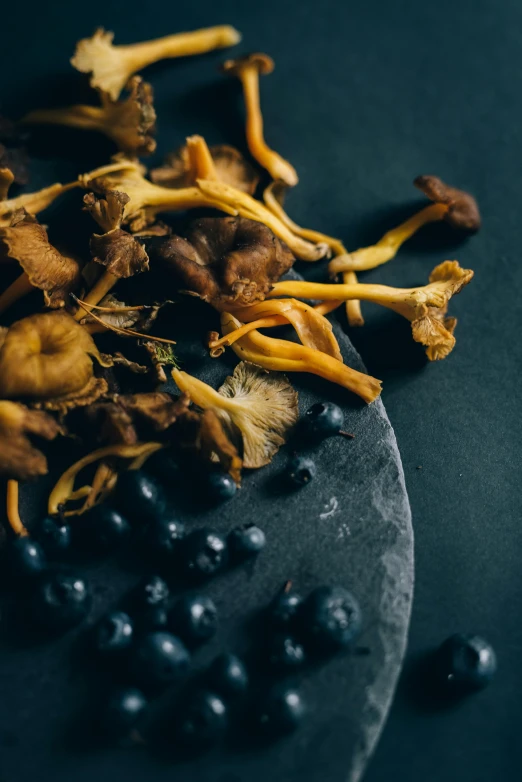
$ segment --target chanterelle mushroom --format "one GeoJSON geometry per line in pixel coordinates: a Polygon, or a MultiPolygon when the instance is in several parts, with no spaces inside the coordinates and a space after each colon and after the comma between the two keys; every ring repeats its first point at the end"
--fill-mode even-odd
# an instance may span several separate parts
{"type": "Polygon", "coordinates": [[[238,430],[242,437],[244,466],[248,468],[257,468],[268,464],[281,445],[285,443],[285,436],[298,419],[297,394],[283,375],[263,372],[248,364],[242,362],[236,366],[232,376],[228,377],[220,389],[216,391],[210,386],[185,372],[174,369],[171,375],[181,391],[188,393],[193,402],[200,407],[213,410],[225,426],[231,431],[238,430]]]}
{"type": "Polygon", "coordinates": [[[49,440],[53,439],[60,433],[61,428],[55,419],[47,413],[41,411],[31,410],[21,404],[9,401],[0,401],[0,475],[19,480],[24,480],[47,474],[47,461],[43,453],[33,446],[30,439],[32,435],[49,440]]]}
{"type": "Polygon", "coordinates": [[[77,259],[62,254],[49,242],[45,228],[39,224],[36,218],[29,214],[23,208],[14,213],[10,227],[0,228],[0,241],[5,246],[7,256],[18,262],[23,270],[23,274],[8,288],[0,296],[0,312],[2,312],[25,292],[35,287],[43,290],[46,307],[59,308],[66,304],[68,294],[77,288],[81,279],[81,265],[77,259]]]}
{"type": "Polygon", "coordinates": [[[14,323],[7,331],[0,347],[0,398],[11,399],[25,399],[40,403],[49,409],[66,409],[70,406],[89,403],[106,391],[107,385],[105,381],[94,377],[93,359],[103,366],[110,365],[101,356],[92,338],[82,326],[63,310],[32,315],[14,323]]]}
{"type": "Polygon", "coordinates": [[[259,74],[270,74],[274,68],[274,62],[268,55],[261,53],[255,53],[233,60],[227,60],[222,67],[224,72],[238,77],[242,84],[246,109],[246,133],[248,146],[252,155],[269,173],[273,179],[282,181],[289,186],[295,186],[298,182],[298,175],[292,165],[266,144],[263,133],[263,120],[260,106],[259,89],[259,74]]]}
{"type": "Polygon", "coordinates": [[[134,76],[127,85],[130,95],[124,100],[113,102],[105,93],[101,93],[101,106],[75,105],[63,108],[34,110],[28,113],[22,121],[28,124],[44,124],[63,125],[74,128],[97,131],[104,134],[113,140],[119,149],[130,154],[140,156],[152,154],[157,146],[154,138],[156,115],[153,104],[153,94],[151,86],[138,76],[134,76]]]}
{"type": "Polygon", "coordinates": [[[366,284],[351,285],[323,284],[298,281],[285,281],[274,284],[270,296],[293,296],[303,298],[316,298],[324,300],[346,300],[352,297],[373,302],[393,310],[409,320],[412,325],[413,339],[425,345],[428,358],[434,360],[443,358],[451,352],[455,344],[453,333],[456,323],[455,319],[446,317],[449,299],[470,282],[474,274],[472,270],[462,269],[457,261],[446,261],[434,268],[427,285],[417,288],[401,289],[382,285],[366,284]]]}
{"type": "Polygon", "coordinates": [[[150,249],[152,261],[161,262],[176,278],[178,287],[203,299],[220,310],[232,305],[243,306],[265,298],[273,283],[292,266],[294,259],[288,248],[264,224],[241,217],[203,218],[191,222],[185,238],[174,235],[164,240],[158,247],[150,249]]]}
{"type": "Polygon", "coordinates": [[[35,215],[47,208],[55,199],[65,192],[78,186],[78,180],[64,185],[57,183],[34,193],[25,193],[14,198],[7,199],[9,185],[13,182],[13,177],[10,171],[6,169],[9,173],[4,175],[0,170],[0,227],[8,227],[14,215],[18,210],[23,208],[30,214],[35,215]]]}
{"type": "Polygon", "coordinates": [[[342,272],[359,271],[374,268],[394,258],[400,246],[423,226],[429,223],[444,220],[458,230],[468,233],[473,233],[479,230],[481,222],[478,206],[474,198],[470,194],[446,184],[436,176],[422,175],[414,179],[414,184],[434,203],[424,208],[400,225],[389,231],[374,245],[362,248],[333,259],[329,265],[329,270],[332,275],[342,272]]]}
{"type": "Polygon", "coordinates": [[[92,37],[78,42],[75,53],[70,62],[79,71],[91,74],[90,82],[91,86],[109,94],[112,100],[117,100],[122,90],[131,76],[145,67],[162,59],[194,55],[234,45],[240,41],[241,37],[238,31],[227,25],[222,25],[189,32],[170,35],[154,40],[135,44],[114,46],[112,43],[114,34],[98,28],[92,37]]]}

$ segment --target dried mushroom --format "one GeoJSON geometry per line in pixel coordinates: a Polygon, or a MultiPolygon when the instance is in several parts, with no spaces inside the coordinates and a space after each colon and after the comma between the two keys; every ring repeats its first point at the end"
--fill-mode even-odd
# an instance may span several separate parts
{"type": "MultiPolygon", "coordinates": [[[[259,176],[255,170],[236,148],[226,145],[218,145],[209,147],[209,151],[214,171],[214,176],[206,177],[216,179],[230,185],[253,196],[259,181],[259,176]]],[[[151,170],[150,175],[153,182],[162,186],[174,188],[185,187],[195,184],[197,179],[203,176],[194,169],[193,158],[190,153],[190,139],[187,139],[187,143],[175,152],[168,155],[162,167],[151,170]]]]}
{"type": "MultiPolygon", "coordinates": [[[[344,387],[363,398],[368,403],[373,402],[381,393],[381,381],[348,367],[340,361],[320,351],[285,340],[271,338],[253,330],[232,342],[232,348],[240,359],[267,370],[283,372],[303,372],[317,375],[344,387]]],[[[243,325],[230,313],[222,313],[221,324],[223,334],[228,335],[243,325]]]]}
{"type": "Polygon", "coordinates": [[[222,68],[225,73],[235,76],[241,81],[244,96],[246,111],[246,134],[248,146],[252,155],[269,173],[274,180],[280,180],[290,187],[298,184],[298,176],[292,165],[266,144],[263,133],[263,120],[260,106],[259,89],[259,74],[270,74],[274,68],[274,62],[267,54],[255,53],[233,60],[228,60],[223,64],[222,68]]]}
{"type": "Polygon", "coordinates": [[[152,260],[162,263],[176,278],[178,287],[203,299],[219,309],[234,305],[243,306],[265,298],[273,283],[292,266],[294,259],[288,248],[264,224],[241,217],[203,218],[191,222],[185,238],[173,235],[160,244],[155,250],[151,250],[152,260]]]}
{"type": "Polygon", "coordinates": [[[371,269],[383,264],[394,258],[401,245],[415,234],[424,225],[443,220],[459,231],[473,233],[479,230],[481,222],[477,201],[470,194],[446,184],[436,176],[422,175],[414,179],[414,184],[434,203],[426,207],[395,228],[390,230],[374,245],[366,247],[332,260],[329,265],[329,270],[332,275],[342,272],[371,269]]]}
{"type": "Polygon", "coordinates": [[[107,366],[111,363],[102,358],[92,338],[65,310],[51,312],[32,315],[13,324],[8,330],[0,347],[0,397],[7,399],[26,399],[36,402],[49,409],[65,410],[72,406],[88,404],[107,390],[106,380],[94,377],[93,358],[100,365],[107,366]]]}
{"type": "Polygon", "coordinates": [[[220,419],[227,430],[233,433],[238,430],[241,435],[243,446],[243,463],[246,468],[257,468],[268,464],[281,445],[285,443],[285,436],[298,419],[297,394],[283,375],[271,373],[267,374],[243,362],[237,365],[232,376],[228,377],[218,393],[210,386],[185,372],[173,369],[172,376],[181,391],[186,392],[195,404],[205,409],[211,409],[220,419]]]}
{"type": "Polygon", "coordinates": [[[49,241],[45,228],[39,224],[36,218],[29,214],[23,208],[14,213],[10,227],[0,228],[0,241],[4,246],[8,257],[18,262],[23,270],[22,275],[0,295],[0,312],[2,312],[22,295],[35,287],[43,290],[45,307],[60,308],[66,304],[70,293],[78,288],[81,280],[81,265],[77,259],[60,253],[49,241]]]}
{"type": "Polygon", "coordinates": [[[33,445],[30,438],[35,436],[47,440],[52,440],[61,432],[61,428],[55,419],[50,415],[42,411],[31,410],[19,403],[8,401],[0,401],[0,475],[19,480],[26,480],[47,474],[48,469],[47,460],[43,453],[33,445]]]}
{"type": "Polygon", "coordinates": [[[29,180],[29,159],[27,151],[25,147],[26,134],[17,123],[15,123],[5,116],[0,115],[0,169],[8,169],[12,173],[14,182],[18,185],[25,185],[29,180]]]}
{"type": "Polygon", "coordinates": [[[124,100],[113,102],[106,93],[101,93],[101,106],[77,105],[61,108],[35,110],[26,115],[22,121],[27,124],[46,124],[67,126],[73,128],[100,132],[113,140],[119,149],[132,155],[142,156],[151,154],[156,149],[156,142],[154,138],[156,115],[153,104],[153,94],[151,86],[138,76],[134,76],[127,86],[130,95],[124,100]]]}
{"type": "Polygon", "coordinates": [[[91,74],[90,82],[91,86],[109,95],[112,100],[116,101],[131,76],[146,67],[162,59],[194,55],[234,45],[240,41],[241,37],[237,30],[227,24],[198,30],[191,32],[174,34],[150,41],[135,44],[114,46],[112,43],[114,34],[98,28],[92,37],[78,42],[71,64],[79,71],[91,74]]]}
{"type": "Polygon", "coordinates": [[[34,193],[25,193],[14,198],[8,199],[7,196],[9,187],[13,180],[13,176],[8,169],[4,169],[0,174],[0,227],[9,227],[15,213],[19,210],[23,208],[30,214],[35,215],[47,208],[53,201],[65,192],[78,186],[79,182],[75,181],[64,185],[57,183],[34,193]]]}
{"type": "Polygon", "coordinates": [[[393,310],[411,321],[413,338],[427,347],[426,353],[430,360],[443,359],[453,349],[455,341],[453,334],[456,323],[455,319],[446,317],[449,299],[470,282],[474,274],[472,270],[462,269],[457,261],[445,261],[434,269],[430,276],[428,285],[417,288],[401,289],[382,285],[366,284],[351,285],[319,284],[309,282],[291,281],[280,282],[275,284],[270,295],[277,296],[293,296],[305,298],[319,298],[325,300],[345,300],[352,297],[373,302],[393,310]]]}

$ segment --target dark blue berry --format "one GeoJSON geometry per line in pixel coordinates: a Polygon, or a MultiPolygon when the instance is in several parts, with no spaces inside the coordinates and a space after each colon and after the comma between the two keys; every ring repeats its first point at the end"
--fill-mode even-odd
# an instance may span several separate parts
{"type": "Polygon", "coordinates": [[[495,652],[489,643],[479,636],[456,634],[448,638],[441,646],[437,652],[437,666],[439,677],[450,691],[463,692],[482,688],[490,682],[496,672],[497,664],[495,652]]]}
{"type": "Polygon", "coordinates": [[[142,471],[129,470],[119,475],[116,491],[116,503],[121,512],[132,521],[144,522],[161,515],[166,511],[166,501],[163,491],[157,482],[142,471]]]}
{"type": "Polygon", "coordinates": [[[226,699],[231,699],[239,696],[243,694],[247,691],[249,683],[248,673],[244,663],[240,658],[233,654],[227,653],[223,653],[215,658],[209,667],[208,672],[208,681],[211,689],[226,699]]]}
{"type": "Polygon", "coordinates": [[[150,606],[135,615],[136,630],[140,633],[146,633],[154,631],[167,629],[169,624],[169,617],[168,608],[166,605],[150,606]]]}
{"type": "Polygon", "coordinates": [[[329,437],[338,433],[343,428],[344,420],[344,414],[339,406],[330,402],[319,402],[311,406],[307,411],[302,421],[302,428],[304,432],[312,438],[317,440],[329,437]]]}
{"type": "Polygon", "coordinates": [[[203,749],[215,743],[225,732],[227,725],[227,710],[226,705],[219,695],[209,691],[199,691],[194,694],[185,707],[178,731],[178,738],[182,746],[194,749],[203,749]]]}
{"type": "Polygon", "coordinates": [[[129,536],[131,529],[129,522],[117,511],[105,505],[100,505],[80,517],[78,523],[75,527],[75,533],[78,537],[80,545],[95,553],[102,554],[107,554],[118,548],[129,536]]]}
{"type": "Polygon", "coordinates": [[[129,615],[120,611],[112,611],[105,615],[99,622],[94,629],[93,634],[94,634],[93,641],[95,650],[102,655],[107,656],[114,656],[126,651],[130,648],[133,638],[133,622],[129,615]]]}
{"type": "Polygon", "coordinates": [[[168,602],[170,591],[166,582],[159,575],[152,575],[144,578],[131,593],[129,603],[129,609],[133,615],[138,632],[150,632],[166,628],[168,624],[168,602]]]}
{"type": "Polygon", "coordinates": [[[189,645],[197,645],[209,640],[216,633],[218,622],[217,608],[211,598],[206,595],[190,595],[182,598],[174,605],[170,617],[170,622],[174,631],[189,645]]]}
{"type": "Polygon", "coordinates": [[[303,605],[300,618],[303,632],[315,651],[328,654],[350,646],[360,632],[362,618],[359,604],[353,595],[342,587],[333,587],[323,586],[314,590],[308,597],[303,605]]]}
{"type": "Polygon", "coordinates": [[[295,637],[282,633],[278,633],[272,638],[269,648],[269,661],[271,666],[279,670],[289,670],[301,667],[306,662],[306,655],[304,647],[295,637]]]}
{"type": "Polygon", "coordinates": [[[51,517],[44,517],[38,524],[34,532],[34,536],[42,547],[49,558],[54,559],[59,559],[68,553],[71,547],[72,537],[70,525],[59,518],[51,517]]]}
{"type": "Polygon", "coordinates": [[[259,724],[263,731],[269,735],[276,736],[292,732],[299,726],[306,712],[306,708],[300,693],[295,689],[283,687],[278,687],[270,692],[261,705],[259,711],[259,724]]]}
{"type": "Polygon", "coordinates": [[[147,700],[144,694],[139,690],[135,688],[125,688],[115,692],[110,699],[107,705],[104,721],[105,732],[115,738],[123,738],[127,736],[136,725],[144,713],[147,707],[147,700]]]}
{"type": "Polygon", "coordinates": [[[146,550],[149,556],[160,563],[167,564],[171,563],[180,550],[180,544],[185,534],[185,528],[181,521],[172,518],[169,514],[152,519],[146,526],[142,537],[140,543],[146,550]]]}
{"type": "Polygon", "coordinates": [[[130,669],[132,674],[140,684],[146,687],[161,688],[169,685],[180,678],[187,672],[190,662],[190,655],[185,646],[179,638],[167,632],[153,632],[145,635],[138,641],[132,654],[130,669]]]}
{"type": "Polygon", "coordinates": [[[83,577],[69,571],[57,570],[52,570],[43,575],[37,584],[32,597],[32,615],[38,624],[47,629],[55,631],[64,631],[82,622],[89,613],[92,602],[92,597],[89,584],[83,577]]]}
{"type": "Polygon", "coordinates": [[[246,524],[235,528],[228,534],[228,543],[231,556],[237,561],[241,561],[247,559],[260,553],[266,543],[266,538],[264,533],[259,527],[254,524],[246,524]]]}
{"type": "Polygon", "coordinates": [[[11,577],[22,583],[27,579],[31,580],[41,575],[47,569],[47,558],[41,546],[29,537],[25,536],[11,541],[6,548],[5,555],[5,559],[6,569],[9,573],[11,577]]]}
{"type": "Polygon", "coordinates": [[[228,562],[227,540],[219,533],[209,529],[201,529],[193,532],[185,538],[183,551],[184,565],[188,575],[195,580],[204,580],[214,576],[225,568],[228,562]]]}
{"type": "Polygon", "coordinates": [[[206,484],[207,492],[210,499],[214,502],[222,502],[230,499],[235,495],[237,488],[236,484],[232,478],[226,473],[218,471],[213,471],[207,474],[206,484]]]}
{"type": "Polygon", "coordinates": [[[291,458],[287,466],[287,473],[290,483],[295,486],[299,487],[307,485],[315,476],[317,471],[315,463],[311,458],[297,455],[291,458]]]}
{"type": "Polygon", "coordinates": [[[278,628],[286,629],[294,623],[304,599],[298,594],[291,590],[291,586],[285,585],[281,591],[276,595],[269,607],[269,617],[273,625],[278,628]]]}

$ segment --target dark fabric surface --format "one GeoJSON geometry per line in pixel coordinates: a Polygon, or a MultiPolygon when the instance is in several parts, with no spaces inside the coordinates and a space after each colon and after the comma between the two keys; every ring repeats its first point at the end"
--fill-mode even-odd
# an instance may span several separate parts
{"type": "MultiPolygon", "coordinates": [[[[407,286],[425,280],[432,266],[446,258],[458,258],[463,266],[475,268],[476,278],[450,308],[459,317],[456,351],[442,363],[426,366],[420,348],[411,344],[408,325],[392,315],[366,306],[367,327],[352,337],[371,371],[385,381],[383,397],[402,452],[416,535],[416,593],[410,637],[411,657],[457,630],[482,632],[493,642],[499,654],[499,674],[490,689],[450,710],[436,710],[403,684],[366,780],[412,782],[518,780],[522,763],[519,735],[522,643],[520,553],[521,545],[519,376],[522,354],[518,332],[521,316],[519,159],[522,147],[522,61],[520,57],[522,6],[516,0],[353,2],[295,0],[254,4],[201,0],[197,3],[145,4],[107,2],[10,5],[3,13],[11,33],[3,38],[0,54],[5,109],[14,113],[33,107],[51,92],[57,105],[69,99],[76,78],[63,75],[72,42],[100,24],[115,30],[120,43],[224,21],[233,23],[245,34],[241,50],[266,50],[276,58],[276,72],[263,82],[263,105],[269,142],[293,161],[301,176],[300,185],[288,199],[288,209],[297,221],[342,236],[350,249],[372,241],[422,203],[410,182],[418,173],[434,173],[476,194],[484,217],[483,232],[460,246],[443,226],[431,226],[405,246],[393,263],[366,275],[364,279],[407,286]]],[[[211,140],[242,144],[238,92],[214,72],[221,55],[153,67],[162,150],[176,146],[187,133],[200,132],[211,140]]],[[[73,148],[59,170],[50,157],[49,176],[67,178],[76,172],[73,148]]],[[[63,150],[65,136],[55,134],[63,150]]]]}

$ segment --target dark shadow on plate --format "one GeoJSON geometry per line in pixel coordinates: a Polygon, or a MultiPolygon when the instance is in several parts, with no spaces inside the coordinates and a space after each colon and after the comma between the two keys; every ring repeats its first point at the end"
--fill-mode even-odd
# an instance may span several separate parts
{"type": "Polygon", "coordinates": [[[456,708],[463,700],[462,696],[457,693],[448,691],[443,685],[437,675],[435,653],[432,649],[411,656],[405,663],[398,685],[398,697],[404,700],[419,713],[434,714],[456,708]]]}
{"type": "MultiPolygon", "coordinates": [[[[244,116],[242,112],[242,106],[241,89],[237,80],[223,76],[222,80],[213,82],[193,90],[181,96],[178,102],[179,110],[183,112],[184,122],[191,118],[195,128],[205,127],[209,121],[209,117],[212,117],[212,126],[218,128],[218,135],[227,140],[227,144],[237,147],[242,153],[246,154],[244,131],[244,116]]],[[[212,138],[207,139],[210,146],[214,143],[212,138]]]]}

